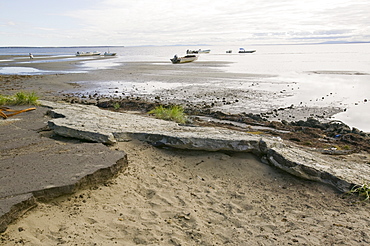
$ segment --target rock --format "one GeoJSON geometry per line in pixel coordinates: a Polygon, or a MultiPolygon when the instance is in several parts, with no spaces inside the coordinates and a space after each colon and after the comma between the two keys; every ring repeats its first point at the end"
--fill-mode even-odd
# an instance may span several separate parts
{"type": "MultiPolygon", "coordinates": [[[[56,135],[49,139],[52,134],[46,126],[48,118],[46,114],[48,109],[44,107],[38,107],[34,111],[18,115],[16,121],[10,121],[0,127],[0,133],[4,144],[0,145],[0,232],[4,231],[7,225],[20,216],[24,212],[36,205],[36,201],[45,201],[62,195],[71,194],[82,187],[103,182],[113,177],[126,168],[128,163],[126,153],[112,149],[100,143],[88,143],[74,139],[62,139],[56,135]]],[[[64,114],[52,111],[50,115],[57,116],[55,120],[67,118],[64,114]]],[[[99,130],[94,133],[99,135],[99,130]]],[[[75,131],[79,130],[70,127],[75,131]]]]}
{"type": "Polygon", "coordinates": [[[267,158],[271,164],[296,176],[306,179],[317,181],[331,185],[344,192],[349,191],[353,187],[353,183],[347,178],[353,174],[350,175],[351,170],[344,168],[340,168],[334,169],[332,165],[321,159],[309,153],[296,148],[284,146],[283,148],[279,147],[275,147],[268,149],[267,158]]]}
{"type": "MultiPolygon", "coordinates": [[[[348,163],[326,161],[315,154],[297,146],[292,147],[280,138],[250,134],[244,132],[211,127],[199,127],[181,126],[176,123],[133,114],[112,112],[100,109],[91,105],[80,105],[58,104],[43,102],[59,115],[64,115],[64,118],[52,119],[49,124],[56,134],[109,144],[115,141],[127,141],[133,138],[148,142],[156,146],[163,146],[184,149],[215,151],[251,152],[279,168],[299,177],[317,181],[332,185],[341,191],[348,191],[354,184],[358,184],[370,178],[370,171],[353,162],[349,168],[348,163]]],[[[322,124],[312,118],[307,121],[297,123],[322,128],[322,124]]],[[[346,130],[346,125],[331,124],[336,130],[339,126],[346,130]]],[[[229,116],[218,112],[218,116],[227,117],[229,116]]]]}

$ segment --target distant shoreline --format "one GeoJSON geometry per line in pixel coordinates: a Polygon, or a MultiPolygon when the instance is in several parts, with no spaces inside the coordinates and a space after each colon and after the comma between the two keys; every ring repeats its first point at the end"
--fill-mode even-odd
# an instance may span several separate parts
{"type": "Polygon", "coordinates": [[[124,46],[0,46],[0,48],[88,48],[101,47],[105,48],[118,47],[126,47],[124,46]]]}
{"type": "MultiPolygon", "coordinates": [[[[175,45],[128,45],[130,46],[124,45],[88,45],[78,46],[72,45],[74,46],[0,46],[0,50],[2,48],[85,48],[104,47],[157,47],[164,47],[169,46],[167,47],[180,46],[187,46],[191,47],[196,46],[219,46],[219,43],[218,45],[206,44],[177,44],[175,45]]],[[[277,45],[275,46],[286,45],[310,45],[331,44],[363,44],[370,43],[370,41],[354,41],[350,42],[338,41],[326,41],[328,42],[312,43],[296,43],[274,44],[249,44],[252,46],[272,46],[277,45]]],[[[245,44],[241,44],[238,46],[242,46],[245,44]]],[[[234,46],[236,45],[231,45],[234,46]]]]}

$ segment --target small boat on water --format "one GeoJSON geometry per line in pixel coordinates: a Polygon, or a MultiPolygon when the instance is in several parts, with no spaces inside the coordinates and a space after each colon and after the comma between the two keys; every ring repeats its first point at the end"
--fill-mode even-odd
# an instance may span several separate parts
{"type": "Polygon", "coordinates": [[[211,50],[210,49],[204,50],[198,49],[200,50],[187,50],[186,53],[189,54],[195,54],[206,53],[210,53],[211,50]]]}
{"type": "Polygon", "coordinates": [[[105,56],[116,56],[116,53],[109,52],[105,52],[104,55],[105,56]]]}
{"type": "Polygon", "coordinates": [[[93,56],[100,55],[101,53],[97,51],[92,52],[88,52],[78,51],[76,52],[76,56],[93,56]]]}
{"type": "Polygon", "coordinates": [[[253,53],[257,51],[255,50],[245,50],[244,48],[240,48],[238,53],[253,53]]]}
{"type": "Polygon", "coordinates": [[[112,52],[109,51],[109,49],[108,47],[108,52],[106,52],[105,51],[104,56],[116,56],[116,53],[112,52]]]}
{"type": "Polygon", "coordinates": [[[170,59],[173,64],[183,63],[192,62],[198,59],[198,56],[196,55],[187,55],[183,57],[177,57],[177,55],[176,55],[171,59],[170,59]]]}
{"type": "Polygon", "coordinates": [[[226,53],[232,53],[232,50],[227,50],[226,53]]]}
{"type": "Polygon", "coordinates": [[[199,49],[198,53],[210,53],[211,50],[210,49],[204,50],[199,49]]]}

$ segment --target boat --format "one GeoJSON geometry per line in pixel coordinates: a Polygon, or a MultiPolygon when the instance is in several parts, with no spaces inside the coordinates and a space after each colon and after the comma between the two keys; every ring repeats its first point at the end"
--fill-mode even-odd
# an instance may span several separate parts
{"type": "Polygon", "coordinates": [[[173,64],[183,63],[192,62],[198,59],[198,56],[196,55],[188,55],[181,57],[177,57],[177,55],[176,55],[171,59],[170,59],[173,64]]]}
{"type": "Polygon", "coordinates": [[[257,51],[255,50],[246,50],[243,48],[239,48],[239,52],[237,53],[253,53],[257,51]]]}
{"type": "Polygon", "coordinates": [[[100,52],[96,51],[92,52],[88,52],[78,51],[76,52],[76,56],[93,56],[100,55],[100,52]]]}
{"type": "Polygon", "coordinates": [[[198,53],[210,53],[211,50],[210,49],[204,50],[199,49],[198,53]]]}
{"type": "Polygon", "coordinates": [[[232,50],[227,50],[226,53],[232,53],[232,50]]]}
{"type": "Polygon", "coordinates": [[[187,50],[186,53],[189,54],[193,54],[206,53],[210,53],[211,50],[210,49],[204,50],[198,49],[200,50],[187,50]]]}
{"type": "Polygon", "coordinates": [[[108,47],[108,52],[106,52],[105,51],[104,56],[116,56],[116,53],[112,52],[109,51],[109,49],[108,47]]]}
{"type": "Polygon", "coordinates": [[[198,54],[199,51],[197,50],[188,50],[187,49],[186,54],[198,54]]]}
{"type": "Polygon", "coordinates": [[[116,56],[116,53],[109,52],[105,52],[104,55],[105,56],[116,56]]]}

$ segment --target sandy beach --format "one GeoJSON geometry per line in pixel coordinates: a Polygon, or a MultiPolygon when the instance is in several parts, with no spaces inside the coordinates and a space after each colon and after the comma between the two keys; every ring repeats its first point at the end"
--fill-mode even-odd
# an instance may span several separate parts
{"type": "MultiPolygon", "coordinates": [[[[345,196],[332,187],[315,182],[300,179],[261,162],[258,158],[250,154],[194,151],[157,148],[142,142],[134,140],[115,144],[109,148],[123,150],[128,154],[129,167],[112,180],[83,189],[72,195],[58,198],[48,202],[39,202],[37,207],[27,212],[0,235],[0,244],[5,245],[286,245],[370,245],[370,222],[369,203],[362,202],[355,196],[345,196]]],[[[183,80],[192,80],[206,83],[213,78],[226,81],[254,75],[224,73],[215,68],[226,64],[204,62],[197,66],[183,66],[181,73],[176,73],[177,67],[169,67],[162,64],[144,63],[126,63],[114,68],[92,70],[86,73],[77,73],[78,61],[63,61],[50,63],[29,63],[19,65],[64,72],[39,75],[0,75],[0,89],[3,94],[10,94],[22,90],[37,91],[43,100],[62,100],[71,95],[83,96],[88,100],[95,101],[100,98],[93,95],[100,89],[92,86],[105,82],[103,89],[108,87],[111,92],[116,91],[114,83],[110,84],[105,81],[118,81],[122,78],[127,81],[142,83],[141,91],[162,83],[179,83],[183,80]],[[156,84],[148,83],[156,80],[156,84]]],[[[261,97],[273,97],[274,93],[261,95],[250,90],[250,97],[226,90],[217,94],[208,94],[198,86],[178,94],[166,88],[157,96],[163,101],[186,102],[201,106],[213,103],[228,106],[222,102],[235,102],[234,109],[244,102],[256,105],[261,97]]],[[[312,114],[329,116],[341,109],[329,107],[323,108],[307,109],[303,112],[286,109],[286,118],[293,116],[297,119],[312,114]]],[[[355,158],[366,166],[370,164],[369,153],[362,152],[349,156],[338,156],[345,162],[347,158],[355,158]]],[[[131,88],[124,91],[117,91],[116,96],[129,97],[135,96],[131,88]]],[[[142,93],[139,97],[157,100],[154,93],[142,93]]],[[[258,109],[265,104],[260,102],[258,109]]]]}
{"type": "Polygon", "coordinates": [[[330,187],[313,182],[298,179],[262,163],[249,154],[232,154],[160,149],[137,141],[117,144],[114,148],[119,148],[128,152],[129,168],[112,181],[82,190],[74,195],[57,199],[47,203],[40,203],[38,207],[28,212],[6,231],[1,238],[3,245],[236,245],[367,245],[370,240],[369,229],[369,206],[365,203],[353,203],[357,200],[345,198],[330,187]]]}

